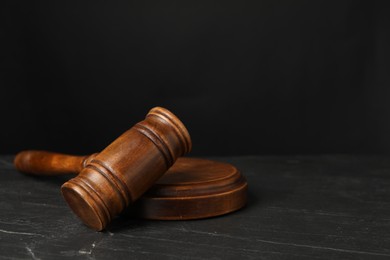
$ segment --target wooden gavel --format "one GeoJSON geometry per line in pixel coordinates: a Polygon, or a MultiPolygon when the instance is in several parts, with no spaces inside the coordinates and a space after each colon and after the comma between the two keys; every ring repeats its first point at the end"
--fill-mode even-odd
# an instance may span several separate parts
{"type": "Polygon", "coordinates": [[[14,164],[17,170],[26,174],[30,175],[47,176],[51,176],[71,174],[79,174],[97,154],[97,153],[87,156],[78,156],[59,153],[45,151],[27,150],[21,152],[17,154],[14,160],[14,164]]]}
{"type": "Polygon", "coordinates": [[[63,196],[70,207],[79,218],[88,226],[99,231],[105,228],[108,223],[125,208],[134,202],[146,191],[173,165],[177,158],[189,152],[192,145],[190,136],[185,126],[175,115],[166,109],[159,107],[151,109],[145,119],[124,133],[101,152],[88,156],[72,156],[39,151],[27,151],[19,153],[15,159],[15,165],[18,170],[31,174],[48,175],[56,175],[70,173],[80,173],[76,177],[63,184],[61,188],[63,196]]]}

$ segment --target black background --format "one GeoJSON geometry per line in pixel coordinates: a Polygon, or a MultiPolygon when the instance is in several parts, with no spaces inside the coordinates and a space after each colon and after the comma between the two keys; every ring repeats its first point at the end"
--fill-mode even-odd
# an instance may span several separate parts
{"type": "Polygon", "coordinates": [[[271,0],[210,1],[10,1],[1,3],[1,32],[0,153],[14,153],[23,149],[41,149],[80,154],[99,151],[135,123],[143,119],[148,110],[154,106],[164,106],[179,116],[187,126],[193,138],[193,155],[297,154],[324,153],[386,153],[390,151],[390,65],[389,7],[386,1],[279,1],[271,0]]]}

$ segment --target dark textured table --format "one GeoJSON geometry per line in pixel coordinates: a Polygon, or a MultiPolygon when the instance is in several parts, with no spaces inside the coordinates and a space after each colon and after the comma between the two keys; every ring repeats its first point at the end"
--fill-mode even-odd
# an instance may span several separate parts
{"type": "Polygon", "coordinates": [[[390,259],[390,157],[358,156],[342,156],[255,157],[213,158],[236,165],[248,179],[249,189],[249,201],[247,207],[237,212],[220,217],[193,221],[150,221],[133,219],[125,215],[120,216],[105,232],[96,232],[87,228],[73,215],[64,202],[59,191],[60,186],[69,176],[45,178],[26,176],[16,171],[12,164],[13,156],[0,156],[0,259],[316,259],[390,259]]]}

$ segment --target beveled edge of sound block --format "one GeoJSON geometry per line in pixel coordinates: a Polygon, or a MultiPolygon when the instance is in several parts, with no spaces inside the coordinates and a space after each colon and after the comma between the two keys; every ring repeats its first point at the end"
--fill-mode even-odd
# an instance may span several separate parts
{"type": "Polygon", "coordinates": [[[179,158],[177,161],[159,181],[133,205],[131,210],[136,216],[147,219],[164,220],[186,220],[207,218],[226,214],[238,210],[246,205],[247,199],[247,182],[244,176],[233,165],[204,159],[188,158],[179,158]],[[175,179],[176,176],[179,180],[175,179]]]}

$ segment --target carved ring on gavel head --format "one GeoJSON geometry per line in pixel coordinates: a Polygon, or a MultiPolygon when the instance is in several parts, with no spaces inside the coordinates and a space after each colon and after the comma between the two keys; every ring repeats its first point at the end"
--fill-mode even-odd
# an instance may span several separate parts
{"type": "Polygon", "coordinates": [[[85,167],[78,176],[63,184],[61,188],[62,193],[67,203],[75,213],[88,226],[96,230],[101,230],[118,214],[126,207],[135,201],[157,181],[173,164],[177,158],[191,151],[191,140],[188,131],[179,119],[166,109],[157,107],[152,109],[147,115],[145,120],[141,121],[123,134],[91,160],[87,160],[85,167]]]}
{"type": "MultiPolygon", "coordinates": [[[[131,215],[145,219],[166,220],[180,220],[197,219],[217,216],[226,214],[237,210],[243,207],[246,203],[247,182],[245,178],[236,167],[230,164],[205,159],[180,157],[176,161],[174,165],[140,198],[125,211],[131,215]]],[[[85,156],[78,156],[54,153],[45,151],[23,151],[16,156],[14,163],[18,170],[28,174],[49,176],[67,174],[78,174],[80,170],[97,155],[85,156]]]]}
{"type": "MultiPolygon", "coordinates": [[[[145,119],[134,126],[123,134],[101,152],[84,158],[77,157],[57,158],[65,161],[64,168],[57,168],[60,174],[68,169],[69,173],[80,171],[79,175],[62,185],[61,189],[63,196],[70,207],[79,218],[88,226],[99,231],[105,228],[108,223],[125,208],[134,202],[146,191],[173,165],[177,158],[189,152],[192,145],[190,136],[185,126],[174,114],[163,108],[157,107],[150,110],[145,119]],[[70,165],[78,165],[76,169],[68,166],[70,165]],[[69,164],[65,164],[67,159],[69,164]]],[[[23,163],[18,163],[18,157],[14,161],[18,169],[42,174],[46,171],[37,165],[35,169],[23,169],[23,163]]],[[[42,156],[41,161],[49,157],[42,156]]],[[[19,157],[23,158],[21,153],[19,157]]]]}

